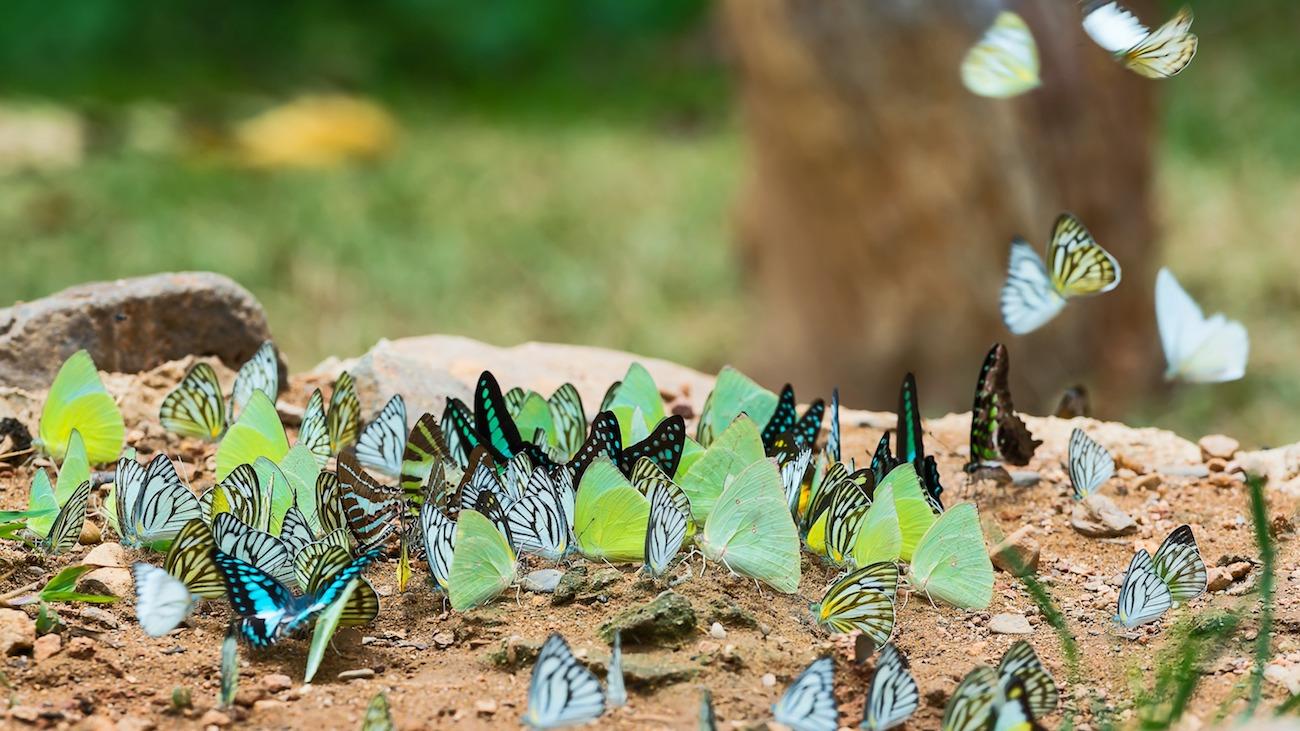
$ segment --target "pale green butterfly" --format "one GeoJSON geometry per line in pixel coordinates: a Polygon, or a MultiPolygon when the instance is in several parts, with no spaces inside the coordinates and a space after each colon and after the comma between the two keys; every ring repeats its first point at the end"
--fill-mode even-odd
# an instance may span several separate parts
{"type": "Polygon", "coordinates": [[[742,413],[757,423],[766,424],[775,411],[778,401],[777,395],[761,386],[731,366],[726,366],[719,372],[713,389],[707,398],[701,414],[695,439],[705,448],[742,413]]]}
{"type": "Polygon", "coordinates": [[[702,523],[708,518],[727,483],[749,466],[766,458],[760,434],[755,422],[746,416],[741,416],[731,423],[690,467],[684,472],[679,464],[677,482],[690,500],[693,519],[702,523]]]}
{"type": "Polygon", "coordinates": [[[912,588],[958,607],[982,609],[991,603],[994,580],[993,568],[986,548],[976,508],[972,503],[963,503],[949,509],[939,516],[918,544],[912,558],[909,573],[912,588]]]}
{"type": "Polygon", "coordinates": [[[457,521],[454,548],[448,580],[447,592],[453,609],[463,611],[485,604],[513,584],[517,577],[517,559],[507,539],[493,523],[476,510],[462,510],[457,521]]]}
{"type": "Polygon", "coordinates": [[[863,520],[852,552],[854,563],[859,566],[866,566],[883,561],[897,561],[901,557],[902,547],[902,536],[894,496],[894,485],[898,482],[887,477],[875,490],[874,499],[863,520]]]}
{"type": "Polygon", "coordinates": [[[125,425],[118,407],[103,385],[90,355],[84,350],[79,350],[64,362],[55,378],[45,402],[39,424],[37,446],[56,461],[62,461],[73,429],[79,431],[84,442],[87,457],[91,463],[99,464],[116,460],[121,451],[125,436],[125,425]]]}
{"type": "Polygon", "coordinates": [[[583,474],[576,495],[573,526],[579,550],[586,558],[616,562],[644,561],[644,550],[650,507],[648,499],[630,483],[605,455],[590,464],[583,474]]]}
{"type": "Polygon", "coordinates": [[[1035,42],[1025,21],[1018,15],[1009,11],[1002,11],[979,42],[968,52],[961,65],[961,74],[964,85],[973,93],[986,97],[1007,98],[1021,94],[1040,85],[1038,56],[1035,42]]]}
{"type": "Polygon", "coordinates": [[[622,444],[632,444],[648,435],[651,428],[665,418],[666,412],[658,387],[649,372],[639,362],[633,362],[613,393],[607,409],[615,414],[620,424],[622,444]]]}
{"type": "Polygon", "coordinates": [[[274,404],[261,390],[253,392],[235,424],[229,429],[219,445],[216,456],[216,480],[222,480],[240,464],[253,464],[260,457],[264,457],[276,463],[280,462],[290,450],[289,443],[274,404]]]}
{"type": "Polygon", "coordinates": [[[894,468],[882,481],[881,485],[892,485],[892,489],[901,537],[900,558],[906,561],[911,561],[918,543],[935,522],[936,518],[922,488],[914,466],[910,463],[905,463],[894,468]]]}
{"type": "Polygon", "coordinates": [[[733,572],[761,581],[783,593],[792,593],[797,590],[801,572],[799,535],[786,505],[780,473],[774,461],[762,459],[743,470],[722,492],[696,541],[706,558],[723,564],[733,572]]]}

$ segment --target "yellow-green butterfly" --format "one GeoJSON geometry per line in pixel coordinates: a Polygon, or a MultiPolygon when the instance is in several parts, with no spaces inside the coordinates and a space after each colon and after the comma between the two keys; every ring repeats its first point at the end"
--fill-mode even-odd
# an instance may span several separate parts
{"type": "Polygon", "coordinates": [[[741,471],[722,492],[696,540],[706,559],[721,563],[734,573],[761,581],[782,593],[794,593],[797,589],[801,573],[799,535],[786,505],[780,473],[774,461],[763,458],[741,471]]]}
{"type": "Polygon", "coordinates": [[[911,559],[909,580],[912,588],[958,607],[983,609],[991,603],[994,579],[993,568],[986,549],[977,511],[972,503],[964,503],[948,509],[930,527],[917,545],[911,559]]]}
{"type": "Polygon", "coordinates": [[[817,624],[834,632],[847,633],[856,630],[862,631],[879,647],[888,642],[893,632],[895,621],[894,599],[898,580],[898,569],[894,563],[886,561],[866,566],[849,573],[827,589],[821,602],[810,606],[817,624]]]}
{"type": "Polygon", "coordinates": [[[1003,98],[1019,95],[1040,85],[1038,56],[1036,45],[1028,27],[1020,16],[1010,11],[1002,11],[979,42],[968,52],[961,65],[962,80],[968,90],[981,96],[1003,98]]]}
{"type": "Polygon", "coordinates": [[[517,565],[516,556],[506,536],[486,517],[474,510],[461,510],[457,521],[452,559],[447,584],[447,591],[453,610],[463,611],[485,604],[513,584],[517,577],[517,565]]]}
{"type": "Polygon", "coordinates": [[[84,350],[79,350],[66,360],[57,374],[46,399],[39,424],[36,446],[56,461],[62,461],[73,429],[77,430],[84,441],[87,457],[92,464],[99,464],[116,460],[124,443],[125,427],[122,415],[112,397],[105,389],[90,355],[84,350]]]}
{"type": "Polygon", "coordinates": [[[765,452],[759,431],[754,421],[742,414],[737,418],[711,443],[702,456],[683,472],[679,467],[677,482],[689,499],[693,519],[698,522],[704,522],[709,516],[724,487],[747,467],[765,459],[765,452]]]}
{"type": "Polygon", "coordinates": [[[616,562],[643,561],[650,506],[649,500],[634,487],[607,456],[601,456],[589,466],[583,474],[577,490],[574,511],[573,531],[580,552],[589,559],[616,562]]]}
{"type": "Polygon", "coordinates": [[[738,416],[745,414],[756,423],[767,424],[777,407],[778,399],[776,394],[764,388],[731,366],[726,366],[718,374],[714,387],[703,406],[697,428],[696,441],[704,447],[710,446],[716,437],[729,427],[738,416]]]}
{"type": "Polygon", "coordinates": [[[253,464],[260,457],[264,457],[275,463],[280,462],[289,451],[288,440],[275,407],[267,395],[259,390],[254,392],[236,422],[228,431],[219,445],[216,456],[216,479],[222,480],[241,464],[253,464]]]}

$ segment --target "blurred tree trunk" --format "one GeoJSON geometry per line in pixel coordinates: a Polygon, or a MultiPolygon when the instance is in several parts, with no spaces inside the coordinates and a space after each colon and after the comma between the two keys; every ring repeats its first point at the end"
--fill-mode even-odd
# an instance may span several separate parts
{"type": "Polygon", "coordinates": [[[769,385],[792,380],[806,401],[838,384],[848,404],[892,409],[903,372],[916,371],[926,414],[969,409],[982,356],[995,340],[1009,344],[1017,406],[1034,414],[1050,411],[1064,387],[1083,381],[1100,413],[1117,416],[1130,398],[1149,387],[1162,368],[1152,302],[1155,256],[1151,199],[1156,83],[1140,78],[1113,61],[1083,33],[1076,4],[1054,0],[1011,2],[1035,33],[1044,86],[1012,100],[978,98],[960,84],[959,62],[999,11],[999,3],[944,0],[723,0],[723,20],[738,73],[750,149],[749,178],[737,211],[739,235],[759,309],[754,349],[746,366],[769,385]],[[1020,233],[1042,253],[1055,217],[1073,211],[1122,265],[1123,284],[1099,298],[1077,300],[1037,333],[1017,339],[1002,325],[998,302],[1012,236],[1020,233]]]}

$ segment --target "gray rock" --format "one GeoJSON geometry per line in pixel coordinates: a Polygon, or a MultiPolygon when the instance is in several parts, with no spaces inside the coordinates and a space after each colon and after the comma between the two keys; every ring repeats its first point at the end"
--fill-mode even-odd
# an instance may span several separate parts
{"type": "Polygon", "coordinates": [[[520,584],[525,590],[540,593],[553,593],[564,574],[559,569],[548,568],[532,571],[521,578],[520,584]]]}
{"type": "Polygon", "coordinates": [[[1041,479],[1040,473],[1036,471],[1026,470],[1021,470],[1010,473],[1010,477],[1013,484],[1017,487],[1032,487],[1037,485],[1041,479]]]}
{"type": "Polygon", "coordinates": [[[650,659],[642,659],[625,656],[623,662],[623,673],[625,683],[628,687],[643,691],[647,691],[678,683],[688,682],[696,678],[701,670],[698,666],[650,659]]]}
{"type": "Polygon", "coordinates": [[[697,623],[697,616],[690,602],[686,597],[668,590],[648,603],[622,611],[600,627],[599,632],[606,642],[611,642],[615,631],[620,631],[624,644],[670,644],[690,637],[694,634],[697,623]]]}
{"type": "Polygon", "coordinates": [[[489,651],[485,657],[488,663],[500,669],[512,671],[534,663],[543,643],[525,639],[518,635],[513,635],[502,640],[496,649],[489,651]]]}
{"type": "Polygon", "coordinates": [[[713,600],[710,604],[710,613],[708,619],[710,623],[720,623],[725,627],[755,629],[760,625],[753,614],[727,599],[720,598],[713,600]]]}
{"type": "Polygon", "coordinates": [[[1156,472],[1169,476],[1177,477],[1200,478],[1204,478],[1209,476],[1210,472],[1209,468],[1203,464],[1195,465],[1165,465],[1156,467],[1156,472]]]}
{"type": "Polygon", "coordinates": [[[989,630],[995,634],[1018,635],[1027,635],[1033,633],[1033,629],[1025,615],[1016,613],[1005,613],[992,616],[988,624],[989,630]]]}
{"type": "Polygon", "coordinates": [[[47,389],[64,360],[80,349],[87,349],[99,370],[126,373],[141,372],[190,355],[214,355],[232,368],[238,368],[270,335],[265,314],[257,300],[246,290],[227,277],[210,272],[183,272],[79,285],[38,300],[0,309],[0,383],[28,390],[47,389]]]}
{"type": "Polygon", "coordinates": [[[590,578],[587,585],[587,591],[592,592],[598,592],[622,581],[622,573],[616,568],[607,566],[596,571],[590,578]]]}
{"type": "Polygon", "coordinates": [[[554,590],[551,601],[552,605],[557,606],[572,603],[585,588],[587,584],[588,574],[586,566],[579,565],[571,568],[562,576],[554,590]]]}
{"type": "Polygon", "coordinates": [[[372,668],[360,668],[341,672],[337,674],[337,679],[343,681],[348,681],[358,679],[369,679],[375,677],[376,673],[372,668]]]}
{"type": "Polygon", "coordinates": [[[1096,492],[1075,504],[1070,522],[1072,527],[1078,532],[1086,536],[1102,538],[1129,535],[1137,532],[1137,526],[1133,518],[1123,511],[1110,498],[1096,492]]]}

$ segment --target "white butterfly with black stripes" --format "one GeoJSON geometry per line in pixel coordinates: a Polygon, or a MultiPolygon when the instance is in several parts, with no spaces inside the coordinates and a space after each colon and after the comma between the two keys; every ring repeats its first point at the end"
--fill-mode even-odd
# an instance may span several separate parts
{"type": "Polygon", "coordinates": [[[267,395],[271,402],[275,403],[279,388],[278,358],[273,343],[269,340],[263,342],[256,352],[239,370],[233,388],[228,419],[233,424],[255,391],[261,391],[267,395]]]}
{"type": "Polygon", "coordinates": [[[455,542],[456,524],[444,514],[442,510],[434,501],[427,500],[420,507],[420,523],[424,552],[432,577],[434,587],[444,593],[447,589],[455,542]]]}
{"type": "Polygon", "coordinates": [[[606,681],[607,685],[606,694],[608,705],[613,708],[618,708],[627,704],[627,697],[622,667],[621,634],[620,630],[615,630],[613,640],[606,681]]]}
{"type": "Polygon", "coordinates": [[[601,716],[605,710],[605,696],[595,675],[576,660],[562,636],[553,633],[542,647],[533,670],[528,693],[528,708],[521,721],[533,729],[549,729],[586,723],[601,716]]]}
{"type": "Polygon", "coordinates": [[[1121,278],[1120,266],[1113,256],[1099,245],[1079,220],[1067,212],[1057,218],[1047,250],[1047,265],[1041,260],[1030,244],[1018,237],[1013,240],[1009,261],[1008,278],[1001,291],[1001,311],[1005,324],[1012,333],[1021,335],[1034,331],[1055,317],[1066,305],[1068,299],[1107,292],[1118,286],[1121,278]]]}
{"type": "Polygon", "coordinates": [[[837,731],[839,727],[837,703],[834,696],[834,663],[832,657],[824,656],[815,660],[796,677],[772,709],[776,721],[798,731],[837,731]]]}
{"type": "Polygon", "coordinates": [[[644,552],[645,556],[644,571],[654,578],[662,576],[676,556],[687,533],[690,511],[689,500],[681,488],[666,478],[648,480],[646,496],[650,504],[644,552]],[[681,509],[684,502],[685,510],[681,509]]]}
{"type": "Polygon", "coordinates": [[[1176,603],[1184,603],[1204,592],[1207,584],[1207,572],[1190,527],[1184,524],[1175,529],[1164,541],[1153,558],[1143,549],[1138,551],[1131,561],[1120,591],[1115,620],[1130,629],[1156,620],[1176,603]]]}
{"type": "Polygon", "coordinates": [[[131,457],[123,457],[118,461],[113,491],[113,510],[109,517],[120,537],[123,545],[131,548],[154,547],[175,537],[188,521],[201,515],[199,500],[181,480],[169,458],[160,453],[145,468],[131,457]]]}
{"type": "Polygon", "coordinates": [[[1076,428],[1072,432],[1068,444],[1068,472],[1074,492],[1075,499],[1080,500],[1096,492],[1113,475],[1115,468],[1115,461],[1106,449],[1088,436],[1083,430],[1076,428]]]}
{"type": "Polygon", "coordinates": [[[218,550],[261,570],[292,589],[297,586],[292,554],[281,540],[267,532],[250,527],[230,513],[222,513],[214,517],[212,531],[218,550]]]}
{"type": "Polygon", "coordinates": [[[891,642],[882,647],[868,691],[864,706],[864,716],[860,727],[872,731],[884,731],[905,722],[917,710],[919,703],[919,690],[905,658],[891,642]]]}
{"type": "Polygon", "coordinates": [[[1084,10],[1083,28],[1093,41],[1116,57],[1127,68],[1145,77],[1157,79],[1172,77],[1182,71],[1192,61],[1198,46],[1198,37],[1189,31],[1194,17],[1190,8],[1184,7],[1170,20],[1153,32],[1140,22],[1133,13],[1116,2],[1092,1],[1084,10]]]}
{"type": "Polygon", "coordinates": [[[402,395],[393,395],[374,419],[362,429],[355,445],[356,454],[362,465],[371,470],[393,478],[400,476],[403,462],[403,452],[408,432],[406,407],[402,395]]]}
{"type": "Polygon", "coordinates": [[[518,552],[533,554],[550,561],[558,561],[568,552],[573,528],[571,514],[567,514],[559,490],[544,467],[534,469],[524,488],[523,495],[507,509],[506,516],[513,545],[518,552]]]}
{"type": "Polygon", "coordinates": [[[28,528],[30,539],[38,550],[48,555],[54,555],[64,553],[70,550],[77,544],[84,524],[91,488],[90,481],[83,481],[69,496],[67,500],[59,510],[47,533],[40,535],[32,528],[28,528]]]}

